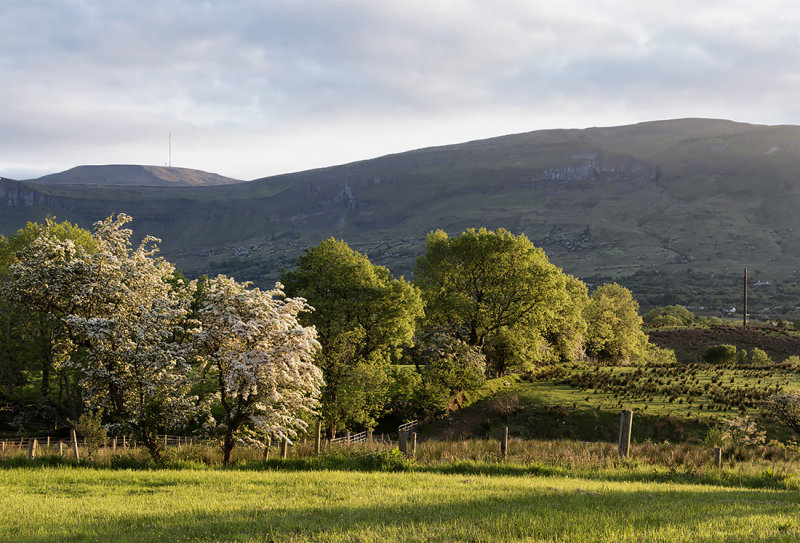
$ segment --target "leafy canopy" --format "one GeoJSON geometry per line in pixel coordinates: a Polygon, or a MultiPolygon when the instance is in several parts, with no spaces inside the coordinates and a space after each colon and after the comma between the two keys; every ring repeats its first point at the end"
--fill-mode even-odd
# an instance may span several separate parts
{"type": "Polygon", "coordinates": [[[323,372],[326,384],[322,396],[322,413],[328,427],[334,430],[352,425],[374,427],[377,417],[384,411],[388,389],[388,364],[401,358],[403,347],[410,346],[417,322],[423,315],[422,301],[418,289],[401,278],[394,278],[386,267],[373,265],[366,256],[352,249],[343,241],[331,238],[308,250],[298,258],[296,269],[282,273],[282,280],[289,294],[305,298],[316,310],[300,317],[303,324],[315,326],[322,349],[316,361],[323,372]]]}
{"type": "Polygon", "coordinates": [[[534,246],[524,235],[516,236],[503,229],[492,231],[483,228],[467,230],[457,237],[450,237],[441,229],[427,235],[425,253],[417,258],[415,281],[422,291],[426,304],[426,326],[438,327],[467,345],[479,347],[486,356],[488,367],[498,375],[510,369],[529,369],[535,363],[576,356],[583,339],[582,305],[585,301],[585,289],[580,282],[567,276],[558,268],[549,262],[543,250],[534,246]]]}
{"type": "Polygon", "coordinates": [[[649,340],[641,329],[642,320],[638,312],[638,304],[633,297],[630,290],[616,283],[602,285],[593,292],[584,313],[587,323],[587,352],[602,359],[611,359],[623,361],[645,361],[650,348],[649,340]]]}

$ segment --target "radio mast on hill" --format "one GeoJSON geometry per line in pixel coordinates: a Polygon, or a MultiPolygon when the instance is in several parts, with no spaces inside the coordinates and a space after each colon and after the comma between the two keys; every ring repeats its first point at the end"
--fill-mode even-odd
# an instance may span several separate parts
{"type": "Polygon", "coordinates": [[[171,169],[171,130],[169,133],[169,155],[168,153],[169,159],[168,164],[171,169]]]}

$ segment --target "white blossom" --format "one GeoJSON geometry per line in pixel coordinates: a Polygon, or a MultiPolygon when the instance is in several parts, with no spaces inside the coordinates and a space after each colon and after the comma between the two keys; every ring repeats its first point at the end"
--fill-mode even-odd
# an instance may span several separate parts
{"type": "Polygon", "coordinates": [[[298,430],[307,428],[302,415],[315,412],[323,381],[321,371],[313,363],[314,355],[319,348],[314,327],[303,327],[296,318],[300,312],[313,310],[302,298],[286,298],[280,284],[270,291],[262,291],[224,276],[219,276],[209,281],[203,293],[205,301],[199,315],[202,328],[194,337],[195,352],[206,374],[213,375],[218,388],[218,398],[225,411],[225,416],[216,423],[215,433],[223,438],[223,448],[229,451],[235,441],[261,445],[266,434],[275,440],[296,438],[298,430]]]}

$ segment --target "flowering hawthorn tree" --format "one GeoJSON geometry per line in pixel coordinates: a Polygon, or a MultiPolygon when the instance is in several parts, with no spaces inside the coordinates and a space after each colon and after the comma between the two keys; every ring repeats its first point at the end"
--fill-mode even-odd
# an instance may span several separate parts
{"type": "Polygon", "coordinates": [[[322,373],[312,361],[319,347],[314,327],[303,327],[297,319],[299,313],[313,309],[301,298],[286,298],[280,284],[270,291],[262,291],[224,276],[219,276],[204,284],[199,319],[202,328],[194,335],[194,346],[199,372],[215,390],[214,398],[223,408],[224,414],[219,418],[209,417],[209,432],[221,438],[225,464],[230,461],[231,452],[237,441],[263,446],[263,436],[290,440],[308,426],[301,416],[315,413],[323,381],[322,373]]]}
{"type": "Polygon", "coordinates": [[[36,309],[56,316],[64,326],[56,342],[59,362],[80,369],[85,402],[93,409],[102,409],[118,423],[130,427],[156,460],[161,456],[160,441],[156,438],[158,429],[181,424],[191,411],[193,403],[187,394],[189,387],[189,367],[185,359],[186,345],[179,341],[191,300],[169,284],[175,270],[171,264],[156,256],[158,239],[147,236],[135,250],[130,243],[131,231],[122,227],[132,219],[124,213],[95,223],[93,236],[96,246],[89,252],[68,240],[62,241],[49,234],[47,229],[21,252],[11,269],[13,279],[8,287],[12,296],[36,309]]]}

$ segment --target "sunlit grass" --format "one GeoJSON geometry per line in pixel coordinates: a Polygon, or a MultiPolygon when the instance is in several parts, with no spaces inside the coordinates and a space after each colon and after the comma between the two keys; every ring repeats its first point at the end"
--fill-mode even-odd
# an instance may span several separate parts
{"type": "Polygon", "coordinates": [[[796,491],[755,490],[692,485],[627,482],[554,476],[495,476],[429,473],[233,471],[119,471],[65,467],[0,470],[0,509],[3,513],[0,541],[323,541],[688,541],[792,541],[800,537],[796,491]]]}

